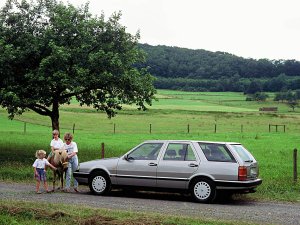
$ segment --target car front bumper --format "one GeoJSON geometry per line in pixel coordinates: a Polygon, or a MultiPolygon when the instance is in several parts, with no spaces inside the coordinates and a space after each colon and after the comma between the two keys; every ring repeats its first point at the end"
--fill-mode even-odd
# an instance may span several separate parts
{"type": "Polygon", "coordinates": [[[76,170],[73,174],[74,178],[76,179],[79,184],[83,184],[87,185],[88,183],[88,179],[90,174],[89,173],[85,173],[77,171],[76,170]]]}

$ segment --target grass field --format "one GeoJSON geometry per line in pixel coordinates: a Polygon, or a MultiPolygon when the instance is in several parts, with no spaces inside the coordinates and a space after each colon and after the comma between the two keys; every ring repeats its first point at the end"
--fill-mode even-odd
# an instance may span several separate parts
{"type": "MultiPolygon", "coordinates": [[[[240,142],[254,154],[260,165],[260,175],[264,183],[258,188],[258,192],[251,197],[277,200],[300,201],[300,184],[293,182],[293,149],[299,147],[300,139],[300,110],[296,109],[294,113],[285,104],[271,101],[263,102],[253,102],[245,101],[246,96],[241,93],[186,92],[159,90],[157,95],[158,101],[154,101],[148,111],[140,112],[132,106],[124,106],[124,110],[120,111],[115,118],[110,119],[103,113],[88,107],[79,107],[76,101],[72,101],[70,105],[62,106],[60,110],[60,125],[62,134],[68,131],[72,132],[75,123],[75,140],[79,147],[79,157],[80,161],[99,158],[101,154],[100,150],[102,141],[105,143],[105,157],[118,156],[124,153],[142,141],[150,139],[185,139],[240,142]],[[261,113],[258,108],[274,106],[278,107],[278,113],[261,113]],[[286,125],[285,133],[282,127],[278,127],[277,133],[274,126],[269,133],[269,124],[286,125]]],[[[49,153],[49,146],[51,135],[50,119],[29,111],[11,121],[7,119],[7,112],[0,108],[0,180],[32,181],[32,164],[34,160],[34,152],[38,149],[46,149],[49,153]]]]}
{"type": "Polygon", "coordinates": [[[232,221],[224,220],[219,220],[208,218],[191,218],[184,216],[177,215],[177,216],[166,215],[155,213],[148,213],[136,212],[132,210],[125,211],[121,211],[105,209],[96,209],[82,206],[80,207],[71,205],[63,204],[28,203],[23,201],[16,202],[4,201],[0,201],[0,222],[5,225],[20,224],[24,224],[28,225],[37,224],[50,225],[54,224],[73,225],[77,224],[110,225],[154,225],[156,224],[165,225],[230,225],[234,224],[247,225],[254,224],[248,221],[244,222],[232,219],[232,221]]]}

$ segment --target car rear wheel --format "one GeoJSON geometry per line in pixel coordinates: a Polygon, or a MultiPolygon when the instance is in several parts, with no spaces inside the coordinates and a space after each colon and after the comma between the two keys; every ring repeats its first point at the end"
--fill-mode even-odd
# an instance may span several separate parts
{"type": "Polygon", "coordinates": [[[92,173],[89,180],[89,187],[91,191],[92,192],[97,195],[103,195],[109,192],[111,187],[111,182],[107,175],[103,172],[99,171],[92,173]]]}
{"type": "Polygon", "coordinates": [[[193,197],[197,202],[204,203],[212,203],[216,196],[216,189],[214,184],[213,181],[210,180],[205,178],[200,178],[195,180],[194,180],[191,186],[191,190],[190,190],[193,197]]]}

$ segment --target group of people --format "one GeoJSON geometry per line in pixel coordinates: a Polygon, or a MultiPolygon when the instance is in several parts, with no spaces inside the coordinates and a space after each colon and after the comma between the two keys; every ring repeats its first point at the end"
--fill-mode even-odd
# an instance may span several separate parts
{"type": "MultiPolygon", "coordinates": [[[[44,186],[46,192],[50,192],[48,188],[46,176],[46,166],[48,166],[55,170],[58,170],[55,166],[49,163],[50,158],[52,157],[56,150],[65,149],[67,153],[68,157],[68,168],[66,172],[66,183],[64,191],[66,192],[70,192],[72,174],[78,167],[78,155],[77,157],[78,149],[77,144],[73,140],[73,135],[69,132],[64,134],[64,143],[59,137],[59,131],[54,129],[52,133],[53,137],[50,143],[51,150],[47,159],[46,158],[46,151],[42,150],[37,150],[35,156],[37,158],[33,164],[34,170],[34,176],[36,180],[36,193],[40,194],[40,183],[43,182],[44,186]]],[[[79,192],[78,187],[78,183],[75,178],[73,182],[75,192],[79,192]]]]}

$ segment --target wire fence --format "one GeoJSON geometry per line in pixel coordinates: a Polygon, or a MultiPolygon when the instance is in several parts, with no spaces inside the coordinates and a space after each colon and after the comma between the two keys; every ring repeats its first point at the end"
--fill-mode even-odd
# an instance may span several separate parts
{"type": "MultiPolygon", "coordinates": [[[[289,133],[291,132],[296,133],[300,132],[300,127],[296,124],[292,124],[288,125],[284,124],[241,124],[230,124],[219,123],[190,124],[171,124],[163,126],[162,124],[140,124],[135,126],[134,124],[129,125],[123,124],[112,123],[112,124],[100,127],[81,127],[75,123],[61,126],[61,130],[66,130],[74,134],[79,131],[94,132],[99,133],[122,134],[126,133],[135,134],[159,134],[163,133],[167,134],[182,133],[190,134],[205,133],[227,133],[225,132],[244,133],[248,132],[265,133],[267,132],[272,133],[289,133]]],[[[33,124],[26,122],[23,123],[23,128],[17,127],[14,129],[8,129],[12,132],[22,132],[25,134],[29,132],[40,132],[44,131],[51,132],[52,129],[51,126],[41,126],[40,129],[37,129],[36,124],[33,124]]]]}

